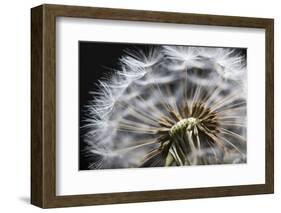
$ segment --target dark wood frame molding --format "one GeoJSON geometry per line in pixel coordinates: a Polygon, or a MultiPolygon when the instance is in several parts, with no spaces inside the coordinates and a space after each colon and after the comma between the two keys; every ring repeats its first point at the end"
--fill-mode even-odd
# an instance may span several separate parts
{"type": "Polygon", "coordinates": [[[163,12],[132,10],[86,7],[55,5],[42,5],[31,9],[31,113],[31,203],[37,206],[45,208],[90,205],[124,203],[199,198],[273,193],[274,191],[274,20],[272,19],[241,17],[193,14],[163,12]],[[266,165],[265,169],[266,173],[266,183],[257,185],[229,186],[187,189],[179,189],[152,191],[97,194],[60,196],[56,196],[56,92],[56,86],[55,82],[56,71],[55,67],[56,61],[55,52],[56,54],[56,17],[64,17],[87,18],[119,20],[186,24],[221,26],[256,28],[260,28],[265,29],[266,39],[266,121],[266,165]]]}

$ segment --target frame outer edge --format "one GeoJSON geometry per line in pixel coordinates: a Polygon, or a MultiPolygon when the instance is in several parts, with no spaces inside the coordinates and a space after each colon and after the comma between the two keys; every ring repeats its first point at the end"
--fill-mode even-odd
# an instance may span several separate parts
{"type": "Polygon", "coordinates": [[[42,163],[43,151],[42,128],[42,89],[43,55],[43,6],[39,6],[31,9],[31,204],[35,205],[39,207],[43,207],[44,199],[43,192],[44,194],[43,179],[43,170],[42,163]]]}
{"type": "Polygon", "coordinates": [[[266,121],[266,139],[265,137],[266,143],[266,181],[267,189],[269,193],[274,193],[274,19],[269,19],[266,28],[266,113],[267,117],[265,123],[266,121]]]}
{"type": "Polygon", "coordinates": [[[37,7],[31,9],[31,25],[32,29],[31,42],[31,55],[32,97],[31,106],[32,114],[32,119],[31,163],[31,203],[36,206],[43,208],[47,208],[51,206],[56,196],[56,179],[55,175],[56,165],[56,153],[55,149],[56,133],[55,135],[56,127],[56,101],[55,86],[56,86],[55,71],[55,17],[50,8],[43,4],[37,7]]]}
{"type": "Polygon", "coordinates": [[[234,27],[259,28],[265,28],[272,19],[268,18],[247,17],[243,16],[217,15],[178,12],[156,11],[129,9],[99,7],[79,6],[69,5],[44,4],[45,7],[52,12],[54,16],[58,16],[78,18],[87,18],[106,19],[123,21],[137,21],[152,22],[167,23],[197,25],[219,26],[234,27]]]}
{"type": "Polygon", "coordinates": [[[42,38],[43,42],[42,77],[42,109],[43,107],[42,116],[42,138],[43,142],[42,146],[43,152],[42,160],[43,170],[43,189],[44,187],[43,196],[43,203],[42,208],[48,208],[52,206],[57,197],[56,196],[56,40],[56,17],[53,12],[52,8],[50,8],[46,5],[42,5],[43,9],[43,33],[42,38]]]}

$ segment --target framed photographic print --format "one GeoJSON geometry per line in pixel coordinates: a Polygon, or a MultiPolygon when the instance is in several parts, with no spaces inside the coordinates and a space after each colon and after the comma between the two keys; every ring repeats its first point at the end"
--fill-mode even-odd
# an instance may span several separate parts
{"type": "Polygon", "coordinates": [[[31,9],[31,22],[32,124],[31,159],[31,203],[42,208],[153,201],[274,193],[274,188],[274,44],[274,19],[207,15],[101,8],[55,5],[42,5],[31,9]]]}

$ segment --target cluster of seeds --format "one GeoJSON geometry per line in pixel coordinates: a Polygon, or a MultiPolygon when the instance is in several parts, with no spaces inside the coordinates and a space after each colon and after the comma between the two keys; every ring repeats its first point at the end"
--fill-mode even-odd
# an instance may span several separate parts
{"type": "Polygon", "coordinates": [[[170,131],[169,133],[171,137],[174,137],[175,135],[185,131],[188,129],[188,130],[192,128],[199,122],[201,122],[196,118],[191,117],[189,118],[185,118],[179,121],[171,127],[170,131]]]}

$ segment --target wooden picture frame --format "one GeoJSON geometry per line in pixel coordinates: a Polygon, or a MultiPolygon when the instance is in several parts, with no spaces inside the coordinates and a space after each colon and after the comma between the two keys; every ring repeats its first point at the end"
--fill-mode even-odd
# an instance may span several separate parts
{"type": "Polygon", "coordinates": [[[206,15],[164,12],[101,8],[73,6],[53,5],[45,4],[31,9],[31,102],[31,170],[31,203],[42,208],[108,204],[187,199],[196,198],[261,194],[273,193],[274,189],[274,23],[273,19],[240,17],[211,15],[206,15]],[[266,153],[265,184],[211,187],[205,188],[178,189],[151,191],[112,193],[59,196],[56,195],[56,83],[56,17],[88,18],[118,20],[152,22],[218,26],[237,27],[258,28],[265,29],[266,41],[265,40],[266,70],[266,138],[265,136],[266,146],[265,151],[266,153]]]}

